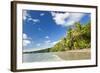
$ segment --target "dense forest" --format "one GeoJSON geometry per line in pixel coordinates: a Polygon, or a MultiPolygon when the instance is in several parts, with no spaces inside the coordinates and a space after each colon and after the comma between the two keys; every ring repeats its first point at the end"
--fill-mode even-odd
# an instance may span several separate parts
{"type": "Polygon", "coordinates": [[[62,38],[60,42],[55,45],[54,47],[48,49],[50,50],[47,51],[52,52],[64,51],[69,50],[79,49],[90,48],[91,46],[91,23],[90,22],[86,24],[83,25],[78,22],[77,23],[76,22],[74,26],[70,26],[66,34],[66,37],[62,38]]]}

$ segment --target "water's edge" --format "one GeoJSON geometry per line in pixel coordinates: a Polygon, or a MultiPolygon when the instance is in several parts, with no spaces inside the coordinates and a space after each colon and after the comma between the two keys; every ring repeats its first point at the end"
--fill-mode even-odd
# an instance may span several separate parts
{"type": "Polygon", "coordinates": [[[65,61],[70,60],[78,60],[91,59],[91,54],[90,50],[81,50],[83,51],[77,50],[79,51],[69,51],[59,52],[55,52],[41,53],[31,53],[23,54],[23,63],[26,62],[47,62],[54,61],[58,61],[67,60],[65,61]]]}

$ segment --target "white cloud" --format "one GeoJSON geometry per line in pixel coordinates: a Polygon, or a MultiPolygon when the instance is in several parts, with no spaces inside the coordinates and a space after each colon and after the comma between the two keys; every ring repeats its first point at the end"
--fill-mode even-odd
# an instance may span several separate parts
{"type": "Polygon", "coordinates": [[[53,17],[56,16],[56,12],[51,12],[51,14],[53,17]]]}
{"type": "Polygon", "coordinates": [[[24,32],[23,35],[23,39],[27,39],[27,36],[24,32]]]}
{"type": "Polygon", "coordinates": [[[69,18],[65,24],[65,26],[73,25],[75,22],[79,22],[85,14],[83,13],[71,13],[69,18]]]}
{"type": "Polygon", "coordinates": [[[55,41],[51,43],[54,45],[56,44],[60,41],[55,41]]]}
{"type": "Polygon", "coordinates": [[[26,19],[29,21],[32,21],[34,23],[40,22],[40,20],[39,19],[35,19],[35,18],[30,17],[26,19]]]}
{"type": "Polygon", "coordinates": [[[26,35],[28,34],[23,33],[23,45],[24,47],[32,43],[30,42],[32,41],[30,41],[28,36],[26,35]]]}
{"type": "Polygon", "coordinates": [[[29,19],[28,17],[28,21],[31,21],[34,20],[30,17],[29,19]]]}
{"type": "Polygon", "coordinates": [[[51,41],[52,40],[48,40],[44,41],[44,47],[47,48],[54,46],[53,45],[51,41]]]}
{"type": "Polygon", "coordinates": [[[53,17],[53,19],[56,23],[56,24],[60,25],[66,23],[66,18],[70,17],[69,16],[69,13],[65,12],[67,13],[59,13],[51,12],[51,13],[53,17]]]}
{"type": "Polygon", "coordinates": [[[31,17],[25,9],[23,12],[23,20],[26,20],[28,18],[26,17],[31,17]]]}
{"type": "MultiPolygon", "coordinates": [[[[35,18],[32,18],[30,14],[29,15],[28,11],[24,10],[23,13],[23,20],[33,21],[32,22],[34,23],[32,24],[39,22],[40,22],[40,20],[35,18]]],[[[43,15],[43,14],[42,13],[42,15],[43,15]]]]}
{"type": "Polygon", "coordinates": [[[32,19],[32,21],[36,23],[36,22],[40,22],[40,20],[38,19],[32,19]]]}
{"type": "Polygon", "coordinates": [[[41,12],[40,16],[44,16],[46,14],[42,13],[41,12]]]}
{"type": "Polygon", "coordinates": [[[23,46],[27,46],[27,45],[31,44],[31,41],[26,39],[26,41],[24,38],[23,42],[23,46]]]}
{"type": "Polygon", "coordinates": [[[52,47],[60,41],[56,41],[52,42],[51,40],[47,40],[42,43],[38,43],[36,44],[37,48],[33,48],[37,50],[39,49],[43,49],[52,47]]]}
{"type": "Polygon", "coordinates": [[[45,36],[46,39],[49,39],[49,36],[45,36]]]}
{"type": "Polygon", "coordinates": [[[36,45],[36,46],[40,46],[42,44],[39,43],[37,44],[36,45]]]}
{"type": "Polygon", "coordinates": [[[46,39],[45,44],[47,44],[51,43],[51,40],[47,40],[46,39]]]}
{"type": "Polygon", "coordinates": [[[85,14],[83,13],[68,13],[70,12],[63,13],[51,12],[51,13],[53,17],[53,19],[57,25],[68,26],[72,25],[76,22],[80,21],[81,19],[85,14]]]}
{"type": "Polygon", "coordinates": [[[62,40],[60,40],[52,42],[52,44],[53,46],[62,40]]]}
{"type": "Polygon", "coordinates": [[[61,40],[57,41],[52,42],[51,40],[47,40],[44,42],[45,46],[52,47],[60,41],[61,40]]]}
{"type": "Polygon", "coordinates": [[[27,12],[28,11],[23,11],[23,19],[26,20],[27,12]]]}

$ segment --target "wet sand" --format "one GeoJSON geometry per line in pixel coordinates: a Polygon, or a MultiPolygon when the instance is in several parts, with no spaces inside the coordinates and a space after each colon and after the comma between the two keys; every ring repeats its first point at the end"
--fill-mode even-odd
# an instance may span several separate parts
{"type": "Polygon", "coordinates": [[[91,59],[91,54],[90,49],[84,49],[80,50],[73,50],[61,52],[55,52],[55,56],[56,55],[62,59],[63,60],[80,60],[91,59]]]}

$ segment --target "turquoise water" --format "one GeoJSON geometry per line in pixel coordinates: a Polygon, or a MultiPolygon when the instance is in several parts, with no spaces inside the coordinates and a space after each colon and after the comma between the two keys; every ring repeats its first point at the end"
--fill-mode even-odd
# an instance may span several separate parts
{"type": "Polygon", "coordinates": [[[52,53],[29,53],[27,54],[23,54],[23,62],[43,62],[43,61],[45,62],[48,61],[46,62],[51,61],[60,61],[61,59],[56,55],[52,53]]]}

